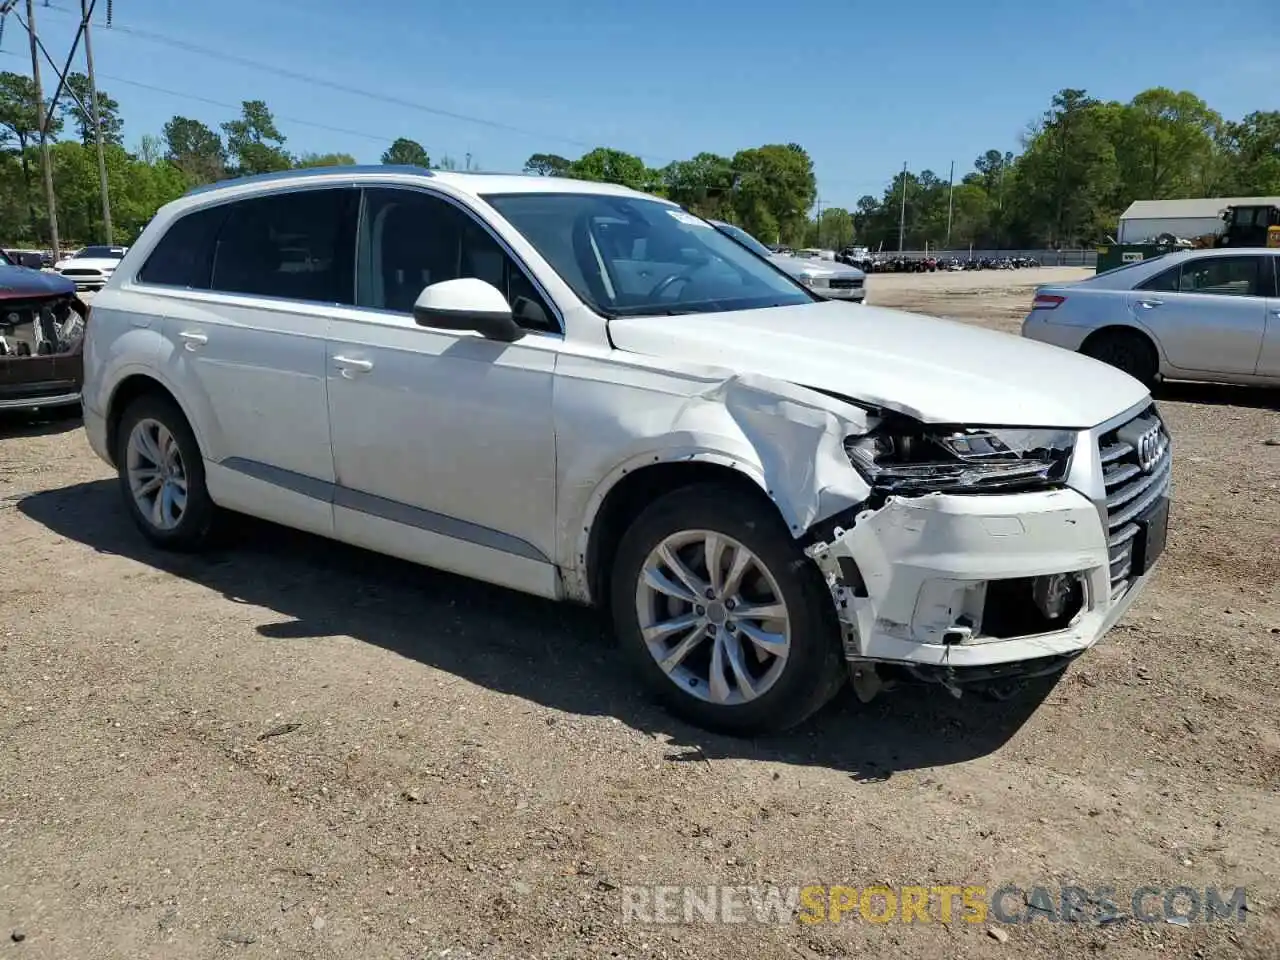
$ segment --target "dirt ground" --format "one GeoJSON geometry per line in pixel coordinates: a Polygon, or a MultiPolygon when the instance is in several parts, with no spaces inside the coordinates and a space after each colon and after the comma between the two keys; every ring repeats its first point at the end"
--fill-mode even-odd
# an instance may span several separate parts
{"type": "MultiPolygon", "coordinates": [[[[899,692],[862,707],[848,694],[797,733],[749,743],[705,734],[672,721],[635,689],[593,614],[519,596],[246,520],[217,554],[178,558],[151,551],[128,524],[110,470],[91,455],[77,421],[0,426],[0,957],[642,958],[1031,957],[1278,957],[1280,949],[1280,399],[1275,392],[1180,386],[1159,391],[1176,440],[1175,517],[1163,566],[1119,628],[1075,665],[1041,703],[996,703],[929,692],[899,692]],[[629,884],[1019,885],[1116,887],[1122,916],[1113,924],[871,923],[852,914],[839,923],[623,923],[620,898],[629,884]],[[1245,923],[1140,923],[1127,917],[1130,892],[1143,885],[1248,889],[1245,923]]],[[[1017,329],[1034,285],[1064,273],[1049,270],[870,278],[870,300],[1017,329]]]]}

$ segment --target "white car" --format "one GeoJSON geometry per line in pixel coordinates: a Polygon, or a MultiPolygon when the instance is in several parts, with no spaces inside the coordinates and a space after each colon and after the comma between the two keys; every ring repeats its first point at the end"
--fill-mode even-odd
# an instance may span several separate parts
{"type": "Polygon", "coordinates": [[[1171,452],[1160,417],[1141,383],[1100,362],[1026,339],[938,319],[824,301],[703,221],[666,201],[617,186],[555,178],[447,173],[383,166],[294,171],[203,187],[161,209],[93,304],[85,342],[84,420],[91,447],[117,470],[125,506],[144,535],[163,548],[200,547],[226,508],[540,596],[605,606],[637,674],[683,717],[738,734],[788,728],[816,711],[850,675],[863,698],[890,680],[932,680],[952,691],[1055,673],[1106,633],[1141,589],[1165,543],[1171,452]]]}
{"type": "Polygon", "coordinates": [[[70,257],[57,262],[54,267],[55,271],[75,283],[77,290],[97,290],[104,286],[129,249],[124,246],[103,246],[87,246],[70,257]]]}
{"type": "Polygon", "coordinates": [[[725,221],[708,221],[757,254],[772,263],[820,296],[826,299],[863,303],[866,296],[866,274],[860,269],[836,262],[821,260],[815,256],[803,256],[775,253],[749,233],[740,227],[725,221]]]}

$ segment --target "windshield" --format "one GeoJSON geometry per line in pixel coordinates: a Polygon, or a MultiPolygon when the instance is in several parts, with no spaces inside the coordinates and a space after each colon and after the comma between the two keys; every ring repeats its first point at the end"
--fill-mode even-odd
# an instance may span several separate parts
{"type": "Polygon", "coordinates": [[[773,255],[772,251],[762,243],[744,230],[734,225],[717,221],[715,225],[758,255],[767,258],[773,255]]]}
{"type": "Polygon", "coordinates": [[[645,198],[596,194],[533,194],[488,195],[484,198],[528,239],[580,298],[604,316],[666,315],[754,309],[811,303],[814,298],[791,279],[706,222],[670,204],[645,198]]]}
{"type": "Polygon", "coordinates": [[[121,259],[124,255],[124,248],[120,247],[96,246],[91,246],[83,249],[77,254],[75,258],[96,258],[121,259]]]}

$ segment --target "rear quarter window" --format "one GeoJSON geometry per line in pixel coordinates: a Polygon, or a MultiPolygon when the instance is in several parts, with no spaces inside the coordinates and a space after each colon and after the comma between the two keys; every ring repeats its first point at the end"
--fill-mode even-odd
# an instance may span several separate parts
{"type": "Polygon", "coordinates": [[[227,215],[227,208],[220,206],[187,214],[175,221],[152,251],[138,274],[140,283],[200,289],[209,289],[214,246],[217,235],[227,215]]]}
{"type": "Polygon", "coordinates": [[[1176,266],[1162,272],[1138,285],[1137,289],[1144,291],[1159,292],[1174,292],[1178,291],[1181,266],[1176,266]]]}

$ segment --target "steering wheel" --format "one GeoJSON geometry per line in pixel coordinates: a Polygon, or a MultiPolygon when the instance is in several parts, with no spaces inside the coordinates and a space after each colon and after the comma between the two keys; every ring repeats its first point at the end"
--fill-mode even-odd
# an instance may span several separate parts
{"type": "Polygon", "coordinates": [[[679,282],[688,282],[697,271],[706,264],[693,264],[659,281],[647,294],[647,298],[654,301],[658,300],[670,287],[679,282]]]}

